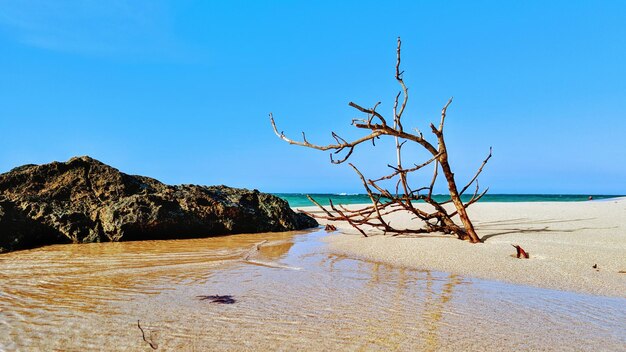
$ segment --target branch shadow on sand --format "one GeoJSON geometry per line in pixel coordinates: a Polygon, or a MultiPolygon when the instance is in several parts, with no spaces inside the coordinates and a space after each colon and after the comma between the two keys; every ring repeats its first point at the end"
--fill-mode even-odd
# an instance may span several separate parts
{"type": "MultiPolygon", "coordinates": [[[[619,228],[617,226],[607,227],[594,227],[584,226],[568,228],[554,228],[550,226],[558,224],[588,222],[596,219],[594,216],[589,218],[567,219],[544,219],[518,218],[492,221],[476,222],[475,225],[480,235],[485,233],[480,239],[484,242],[494,237],[512,234],[530,234],[553,233],[573,233],[581,231],[594,230],[606,230],[619,228]]],[[[392,236],[396,238],[451,238],[451,235],[432,233],[425,233],[423,234],[397,234],[392,236]]],[[[368,231],[367,234],[370,237],[380,236],[385,235],[379,231],[368,231]]],[[[320,211],[310,211],[314,214],[323,212],[320,211]]],[[[353,234],[349,232],[343,232],[347,233],[353,234]]]]}
{"type": "Polygon", "coordinates": [[[476,224],[477,229],[482,232],[483,231],[493,232],[481,237],[482,241],[486,241],[490,238],[509,234],[546,233],[571,233],[588,230],[604,230],[617,228],[616,226],[610,227],[577,227],[565,229],[554,229],[550,228],[549,224],[570,223],[594,220],[596,218],[586,218],[562,220],[563,219],[551,219],[535,220],[527,218],[518,218],[516,219],[511,219],[498,221],[482,222],[476,224]],[[538,227],[522,226],[525,225],[546,225],[548,226],[538,227]]]}

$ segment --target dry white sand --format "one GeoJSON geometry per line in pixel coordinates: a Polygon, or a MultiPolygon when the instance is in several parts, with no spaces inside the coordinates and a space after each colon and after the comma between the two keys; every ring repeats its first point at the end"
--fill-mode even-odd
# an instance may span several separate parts
{"type": "MultiPolygon", "coordinates": [[[[626,270],[626,197],[604,201],[572,202],[481,203],[473,204],[468,210],[480,237],[485,241],[481,244],[471,244],[449,236],[432,235],[399,237],[376,235],[366,238],[356,233],[348,224],[333,222],[341,232],[326,238],[332,251],[350,256],[407,267],[455,273],[470,277],[498,280],[519,284],[607,296],[626,297],[626,273],[619,273],[626,270]],[[511,244],[518,244],[530,254],[530,259],[518,259],[512,256],[516,251],[511,244]]],[[[410,223],[410,218],[404,214],[395,213],[387,219],[397,226],[410,223]]],[[[316,211],[313,206],[301,209],[316,211]]]]}

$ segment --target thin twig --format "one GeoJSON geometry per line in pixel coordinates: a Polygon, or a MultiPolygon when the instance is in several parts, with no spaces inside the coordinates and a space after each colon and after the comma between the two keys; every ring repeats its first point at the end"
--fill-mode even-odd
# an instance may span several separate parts
{"type": "Polygon", "coordinates": [[[147,340],[143,329],[140,324],[140,320],[138,320],[137,323],[137,325],[140,330],[142,334],[142,338],[145,342],[149,344],[151,348],[155,350],[158,348],[158,344],[147,340]]]}

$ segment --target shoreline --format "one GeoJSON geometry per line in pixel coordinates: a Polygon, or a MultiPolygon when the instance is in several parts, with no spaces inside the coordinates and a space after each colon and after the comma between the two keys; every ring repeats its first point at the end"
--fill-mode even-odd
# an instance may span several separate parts
{"type": "MultiPolygon", "coordinates": [[[[626,219],[626,198],[615,198],[609,200],[574,202],[536,202],[496,203],[480,202],[469,207],[468,211],[484,244],[470,244],[452,237],[439,234],[391,237],[373,233],[367,238],[360,235],[347,224],[331,222],[339,231],[324,238],[331,251],[336,253],[397,266],[459,274],[467,277],[500,281],[537,287],[596,295],[626,298],[626,273],[619,273],[626,270],[626,219]],[[520,245],[531,254],[529,260],[516,259],[513,244],[520,245]]],[[[399,226],[410,224],[410,218],[399,212],[386,217],[399,226]]],[[[300,207],[294,209],[317,212],[317,207],[300,207]]],[[[317,219],[324,226],[328,221],[317,219]]],[[[364,205],[348,205],[355,208],[364,205]]]]}
{"type": "Polygon", "coordinates": [[[274,232],[179,240],[116,242],[52,246],[0,256],[0,325],[8,329],[0,337],[0,350],[83,350],[112,345],[124,350],[149,349],[147,341],[158,344],[159,350],[256,350],[274,350],[278,340],[283,350],[300,350],[305,346],[311,351],[398,350],[460,351],[471,350],[499,351],[521,346],[526,350],[597,350],[599,345],[606,350],[622,350],[626,310],[623,298],[584,295],[478,279],[442,272],[415,270],[335,254],[321,240],[329,236],[323,229],[312,231],[274,232]],[[215,304],[216,296],[228,300],[227,305],[215,304]]]}

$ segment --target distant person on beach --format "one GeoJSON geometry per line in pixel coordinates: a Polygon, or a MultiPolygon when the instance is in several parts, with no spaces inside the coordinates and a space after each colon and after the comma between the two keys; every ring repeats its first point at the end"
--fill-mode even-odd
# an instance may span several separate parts
{"type": "Polygon", "coordinates": [[[590,196],[589,195],[588,200],[593,200],[593,198],[594,197],[590,196]]]}

